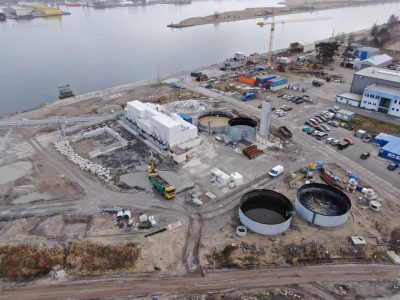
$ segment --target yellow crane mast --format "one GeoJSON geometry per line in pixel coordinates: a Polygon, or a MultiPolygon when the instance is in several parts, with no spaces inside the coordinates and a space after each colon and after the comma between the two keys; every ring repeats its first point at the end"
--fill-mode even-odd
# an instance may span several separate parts
{"type": "Polygon", "coordinates": [[[258,22],[257,25],[261,27],[265,26],[270,25],[270,32],[268,50],[268,66],[272,67],[272,55],[273,43],[275,27],[276,24],[282,24],[299,22],[316,21],[322,20],[326,20],[330,19],[329,17],[317,18],[305,18],[301,19],[285,20],[275,21],[275,12],[273,12],[270,22],[258,22]]]}

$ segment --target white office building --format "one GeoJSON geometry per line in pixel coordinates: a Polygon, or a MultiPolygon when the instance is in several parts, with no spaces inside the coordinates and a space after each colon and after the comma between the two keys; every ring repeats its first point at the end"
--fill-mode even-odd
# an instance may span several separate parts
{"type": "Polygon", "coordinates": [[[365,88],[360,105],[360,107],[370,110],[379,112],[398,117],[400,117],[400,89],[381,85],[374,84],[365,88]]]}

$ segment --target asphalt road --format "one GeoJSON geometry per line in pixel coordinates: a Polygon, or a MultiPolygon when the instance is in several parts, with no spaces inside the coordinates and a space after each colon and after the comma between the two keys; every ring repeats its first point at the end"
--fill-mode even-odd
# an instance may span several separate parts
{"type": "Polygon", "coordinates": [[[358,264],[356,265],[331,265],[264,269],[236,271],[222,271],[206,273],[204,277],[174,276],[169,277],[150,276],[80,280],[61,284],[36,286],[27,285],[9,289],[3,289],[0,294],[0,299],[66,299],[74,299],[133,296],[145,296],[169,293],[177,294],[246,289],[251,288],[284,286],[284,285],[331,281],[339,283],[354,281],[385,280],[397,280],[400,275],[400,267],[392,265],[372,265],[358,264]]]}

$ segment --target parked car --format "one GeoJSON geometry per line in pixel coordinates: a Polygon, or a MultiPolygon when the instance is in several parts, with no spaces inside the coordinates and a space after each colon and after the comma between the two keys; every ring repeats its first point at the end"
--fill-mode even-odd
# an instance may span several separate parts
{"type": "Polygon", "coordinates": [[[278,94],[277,97],[279,98],[281,98],[285,95],[281,94],[278,94]]]}
{"type": "Polygon", "coordinates": [[[325,132],[320,132],[320,133],[316,135],[316,137],[319,141],[320,140],[324,139],[328,137],[328,134],[325,132]]]}
{"type": "Polygon", "coordinates": [[[330,145],[337,146],[341,141],[337,139],[336,139],[330,143],[332,144],[330,145]]]}
{"type": "Polygon", "coordinates": [[[373,139],[371,135],[370,134],[366,134],[366,136],[361,140],[365,143],[369,143],[372,142],[372,138],[373,139]]]}
{"type": "Polygon", "coordinates": [[[370,153],[369,152],[365,152],[361,154],[360,157],[360,158],[364,160],[370,157],[370,153]]]}
{"type": "Polygon", "coordinates": [[[276,165],[276,166],[269,170],[268,175],[273,178],[275,178],[284,172],[284,167],[281,165],[276,165]]]}
{"type": "Polygon", "coordinates": [[[389,164],[387,168],[388,170],[393,171],[397,169],[398,168],[398,164],[394,162],[393,162],[389,164]]]}
{"type": "Polygon", "coordinates": [[[319,122],[317,123],[323,123],[323,121],[320,117],[316,116],[313,118],[317,121],[319,122]]]}
{"type": "Polygon", "coordinates": [[[322,124],[319,126],[325,129],[325,131],[330,131],[331,129],[327,126],[328,125],[322,124]]]}
{"type": "Polygon", "coordinates": [[[302,99],[298,99],[294,102],[297,104],[300,104],[304,102],[304,100],[302,99]]]}
{"type": "Polygon", "coordinates": [[[343,141],[347,142],[351,145],[355,144],[352,142],[353,141],[348,138],[344,138],[343,141]]]}
{"type": "Polygon", "coordinates": [[[341,141],[341,142],[337,144],[338,149],[341,150],[346,149],[349,145],[350,147],[350,143],[346,141],[342,140],[344,141],[341,141]]]}
{"type": "Polygon", "coordinates": [[[330,108],[326,110],[328,110],[328,111],[334,114],[336,114],[336,111],[334,109],[330,108]]]}
{"type": "Polygon", "coordinates": [[[319,134],[320,133],[322,133],[320,131],[316,130],[314,131],[313,131],[312,135],[315,136],[319,134]]]}
{"type": "Polygon", "coordinates": [[[312,135],[314,131],[317,131],[313,128],[309,128],[311,129],[308,131],[307,130],[307,134],[312,135]]]}
{"type": "Polygon", "coordinates": [[[319,125],[315,127],[318,131],[323,132],[327,131],[325,129],[320,126],[322,125],[319,125]]]}
{"type": "Polygon", "coordinates": [[[310,121],[306,121],[304,124],[308,126],[314,127],[312,126],[314,126],[310,121]]]}
{"type": "Polygon", "coordinates": [[[334,121],[329,121],[326,123],[334,127],[339,127],[340,124],[338,122],[334,121]]]}
{"type": "Polygon", "coordinates": [[[314,119],[310,119],[309,122],[313,124],[315,126],[317,126],[319,123],[314,119]]]}
{"type": "Polygon", "coordinates": [[[284,111],[288,111],[292,110],[292,107],[287,105],[282,105],[280,108],[284,111]]]}
{"type": "Polygon", "coordinates": [[[329,144],[331,144],[334,140],[335,142],[335,138],[331,137],[329,138],[327,138],[326,143],[329,144]]]}
{"type": "Polygon", "coordinates": [[[306,132],[310,131],[312,127],[311,127],[307,125],[306,125],[302,127],[302,131],[305,132],[306,132]]]}
{"type": "Polygon", "coordinates": [[[321,114],[317,116],[319,118],[324,122],[328,121],[326,117],[321,114]]]}

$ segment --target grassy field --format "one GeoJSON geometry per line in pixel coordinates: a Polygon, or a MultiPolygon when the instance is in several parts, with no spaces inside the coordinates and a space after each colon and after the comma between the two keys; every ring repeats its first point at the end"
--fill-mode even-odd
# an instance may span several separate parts
{"type": "Polygon", "coordinates": [[[363,116],[357,114],[352,122],[355,130],[361,129],[365,130],[369,133],[374,134],[385,133],[400,136],[400,126],[388,123],[386,123],[382,121],[363,116]]]}

